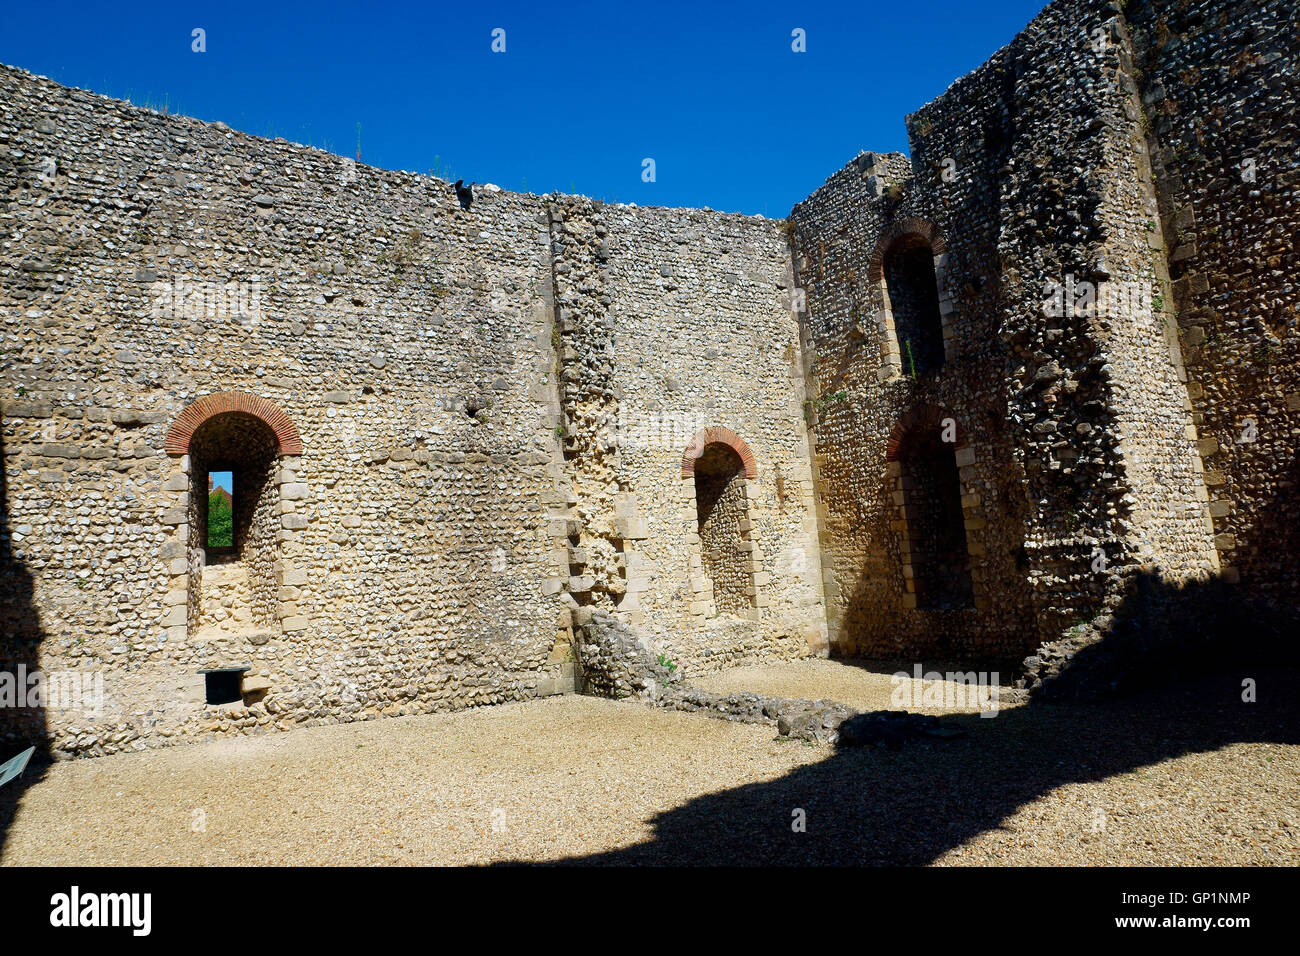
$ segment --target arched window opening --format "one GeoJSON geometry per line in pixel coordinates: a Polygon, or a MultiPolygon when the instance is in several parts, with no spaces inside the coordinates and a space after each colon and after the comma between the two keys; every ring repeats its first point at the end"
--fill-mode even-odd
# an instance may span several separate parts
{"type": "Polygon", "coordinates": [[[200,627],[214,626],[225,632],[266,628],[275,624],[277,605],[276,562],[280,495],[275,473],[280,444],[276,431],[258,417],[244,412],[228,412],[206,419],[189,438],[191,473],[189,564],[194,585],[190,592],[190,621],[200,627]],[[227,504],[230,508],[228,532],[220,514],[211,513],[227,504]]]}
{"type": "Polygon", "coordinates": [[[929,241],[921,235],[907,234],[894,241],[886,251],[883,262],[883,271],[902,372],[906,375],[916,377],[938,369],[944,362],[944,337],[933,250],[929,241]]]}
{"type": "Polygon", "coordinates": [[[962,505],[960,480],[953,443],[943,441],[941,430],[934,428],[919,428],[908,434],[902,442],[898,456],[901,467],[901,487],[912,583],[918,609],[935,610],[969,608],[974,606],[971,564],[962,505]]]}
{"type": "Polygon", "coordinates": [[[704,570],[712,583],[714,603],[718,613],[739,613],[753,606],[751,577],[747,564],[749,556],[743,548],[744,540],[742,522],[746,521],[746,497],[742,485],[747,470],[740,454],[722,441],[706,444],[693,464],[698,525],[704,570]]]}

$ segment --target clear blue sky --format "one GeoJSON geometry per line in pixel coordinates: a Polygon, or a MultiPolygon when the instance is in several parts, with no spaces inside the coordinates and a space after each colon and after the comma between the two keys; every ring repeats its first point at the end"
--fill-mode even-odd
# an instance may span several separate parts
{"type": "Polygon", "coordinates": [[[780,217],[861,149],[907,151],[903,118],[1006,44],[1047,0],[912,0],[906,3],[646,3],[609,0],[599,3],[436,3],[222,2],[192,4],[71,0],[65,3],[12,3],[0,17],[0,61],[79,87],[234,127],[257,135],[278,136],[353,157],[360,123],[362,161],[379,167],[437,173],[529,192],[572,191],[602,199],[648,205],[696,206],[780,217]],[[192,53],[192,29],[206,30],[206,53],[192,53]],[[492,30],[506,30],[506,53],[491,52],[492,30]],[[791,52],[793,29],[805,30],[807,53],[791,52]],[[657,182],[642,182],[642,159],[655,159],[657,182]]]}

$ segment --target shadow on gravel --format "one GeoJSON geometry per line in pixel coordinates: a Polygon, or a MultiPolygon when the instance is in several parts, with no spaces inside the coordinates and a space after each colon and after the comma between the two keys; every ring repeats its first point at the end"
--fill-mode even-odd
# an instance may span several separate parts
{"type": "MultiPolygon", "coordinates": [[[[1243,741],[1300,744],[1295,671],[1251,671],[1115,701],[1037,703],[1005,711],[990,719],[964,715],[944,718],[944,725],[965,729],[966,735],[948,740],[915,739],[896,752],[878,748],[837,749],[826,760],[799,769],[777,781],[755,784],[701,797],[654,818],[655,839],[623,850],[560,861],[571,864],[620,865],[921,865],[997,826],[1021,806],[1064,784],[1095,781],[1182,755],[1208,751],[1243,741]],[[1259,702],[1241,702],[1241,680],[1248,676],[1258,680],[1259,702]],[[794,809],[806,811],[807,833],[791,832],[794,809]]],[[[1078,819],[1078,839],[1090,838],[1091,809],[1078,819]]]]}
{"type": "MultiPolygon", "coordinates": [[[[1241,741],[1300,745],[1300,696],[1294,691],[1300,672],[1287,635],[1293,633],[1286,608],[1241,604],[1217,582],[1174,589],[1149,581],[1139,582],[1104,639],[1072,650],[1071,666],[1053,669],[1026,705],[1002,710],[995,718],[953,714],[942,723],[966,732],[952,739],[913,738],[898,749],[840,747],[823,760],[778,779],[703,796],[653,818],[654,839],[626,849],[560,861],[566,864],[623,865],[923,865],[997,827],[1018,809],[1061,785],[1097,781],[1184,755],[1212,751],[1241,741]],[[806,833],[791,831],[796,808],[806,812],[806,833]],[[1243,681],[1254,681],[1256,701],[1243,701],[1243,681]]],[[[1078,840],[1101,839],[1090,832],[1094,808],[1081,808],[1076,832],[1078,840]]]]}

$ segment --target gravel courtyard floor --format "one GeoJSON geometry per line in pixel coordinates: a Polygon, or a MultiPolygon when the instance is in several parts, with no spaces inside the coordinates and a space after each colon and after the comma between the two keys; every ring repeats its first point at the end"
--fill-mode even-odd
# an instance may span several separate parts
{"type": "MultiPolygon", "coordinates": [[[[736,667],[692,680],[695,686],[714,692],[750,691],[772,696],[834,700],[865,711],[890,709],[894,688],[891,671],[871,662],[811,659],[797,662],[736,667]]],[[[966,696],[966,706],[922,706],[926,685],[910,678],[900,687],[914,704],[900,708],[935,714],[979,712],[982,705],[966,696]]],[[[922,673],[968,670],[955,665],[926,664],[922,673]]],[[[962,701],[956,683],[944,680],[941,688],[955,702],[962,701]]],[[[998,687],[999,692],[1010,688],[998,687]]]]}
{"type": "MultiPolygon", "coordinates": [[[[23,790],[11,785],[0,792],[0,821],[14,814],[0,856],[2,864],[477,864],[512,861],[727,864],[1300,864],[1300,741],[1294,672],[1257,676],[1261,703],[1241,703],[1239,678],[1225,678],[1118,702],[1079,704],[1032,703],[984,720],[973,713],[947,718],[967,732],[958,738],[910,743],[902,750],[839,750],[776,739],[774,729],[593,698],[565,697],[450,714],[321,727],[48,766],[23,790]],[[802,816],[806,833],[791,827],[802,816]]],[[[831,697],[856,706],[888,706],[890,675],[845,662],[809,661],[732,671],[697,681],[703,687],[831,697]]]]}

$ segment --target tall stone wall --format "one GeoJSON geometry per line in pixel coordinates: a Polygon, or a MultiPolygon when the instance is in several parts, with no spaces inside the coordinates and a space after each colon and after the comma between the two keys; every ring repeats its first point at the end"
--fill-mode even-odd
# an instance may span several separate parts
{"type": "Polygon", "coordinates": [[[361,166],[322,152],[132,107],[7,69],[0,70],[0,180],[5,183],[0,279],[5,345],[3,381],[8,579],[29,578],[31,593],[5,587],[5,668],[100,671],[106,697],[101,714],[23,711],[27,738],[46,720],[57,749],[89,753],[211,732],[435,710],[528,697],[560,671],[552,659],[559,605],[540,585],[555,573],[544,513],[562,462],[543,382],[553,366],[546,206],[539,198],[479,189],[466,209],[451,186],[431,178],[361,166]],[[246,634],[208,633],[198,615],[204,557],[190,539],[195,530],[189,455],[167,454],[164,438],[184,408],[212,394],[252,395],[280,409],[301,435],[301,454],[281,454],[270,474],[273,498],[256,506],[249,589],[273,617],[246,634]],[[261,701],[225,709],[204,706],[200,669],[241,664],[264,680],[261,701]]]}
{"type": "Polygon", "coordinates": [[[1005,161],[999,147],[998,77],[990,74],[962,80],[963,104],[980,100],[973,89],[989,90],[993,105],[965,112],[954,103],[953,111],[982,124],[983,137],[972,140],[967,122],[927,130],[939,155],[956,154],[959,177],[943,183],[937,170],[896,155],[862,154],[793,211],[798,283],[805,290],[804,351],[811,388],[807,410],[814,436],[829,622],[833,652],[892,657],[920,654],[1013,656],[1034,645],[1035,633],[1024,552],[1023,463],[1017,458],[1004,383],[1006,359],[999,335],[1002,306],[996,250],[998,237],[997,170],[1005,161]],[[905,509],[910,480],[892,451],[918,429],[950,439],[959,473],[962,529],[970,552],[973,593],[970,607],[918,610],[905,509]],[[914,374],[887,310],[883,254],[894,238],[923,234],[934,248],[945,348],[944,362],[936,371],[914,374]]]}
{"type": "Polygon", "coordinates": [[[1090,48],[1102,60],[1094,137],[1101,154],[1102,198],[1097,214],[1104,226],[1094,267],[1100,294],[1094,322],[1107,363],[1105,374],[1125,486],[1118,508],[1123,545],[1131,563],[1148,569],[1168,586],[1209,579],[1220,571],[1208,506],[1208,498],[1169,284],[1168,251],[1161,240],[1161,217],[1154,190],[1147,129],[1132,72],[1133,34],[1126,19],[1103,6],[1090,48]]]}
{"type": "Polygon", "coordinates": [[[47,730],[57,751],[96,753],[213,733],[461,707],[557,692],[574,685],[573,610],[589,603],[615,609],[682,665],[709,670],[744,658],[812,654],[825,648],[811,479],[797,393],[800,378],[787,241],[777,222],[699,211],[604,206],[576,197],[531,197],[365,167],[325,153],[133,107],[5,68],[1,69],[5,245],[0,260],[6,352],[4,371],[6,670],[101,673],[106,697],[100,708],[6,710],[8,731],[26,740],[47,730]],[[743,582],[743,615],[694,601],[703,575],[683,463],[703,429],[726,426],[752,445],[753,467],[732,492],[745,509],[731,585],[743,582]],[[237,498],[256,499],[236,563],[219,565],[203,548],[207,474],[235,456],[237,498]],[[245,700],[225,708],[205,704],[201,669],[249,665],[245,700]],[[265,469],[240,419],[275,430],[275,461],[265,469]]]}
{"type": "Polygon", "coordinates": [[[1138,0],[1124,7],[1133,32],[1132,77],[1140,95],[1159,201],[1158,239],[1167,252],[1173,291],[1167,302],[1181,345],[1223,579],[1237,587],[1237,606],[1258,610],[1284,627],[1294,628],[1299,570],[1291,557],[1300,541],[1295,520],[1300,479],[1300,288],[1295,279],[1300,270],[1300,168],[1296,161],[1300,116],[1300,8],[1280,0],[1261,0],[1248,4],[1209,0],[1172,4],[1138,0]]]}
{"type": "Polygon", "coordinates": [[[1127,571],[1139,567],[1173,587],[1218,571],[1179,352],[1167,305],[1167,276],[1160,247],[1151,238],[1155,213],[1141,114],[1127,72],[1130,37],[1116,5],[1085,1],[1053,4],[1008,48],[1014,85],[1007,101],[1011,135],[1009,167],[1001,184],[1002,226],[1000,248],[1007,300],[1002,339],[1009,345],[1008,390],[1033,507],[1026,537],[1043,636],[1094,618],[1124,591],[1127,571]]]}
{"type": "Polygon", "coordinates": [[[1219,573],[1201,454],[1208,447],[1197,431],[1178,337],[1144,116],[1134,80],[1132,29],[1118,5],[1091,0],[1063,0],[1048,7],[1011,44],[908,119],[912,158],[864,153],[792,212],[799,283],[806,289],[805,354],[814,388],[816,462],[824,496],[822,529],[834,646],[874,653],[946,651],[999,655],[1021,652],[1067,627],[1092,620],[1119,600],[1137,569],[1174,588],[1219,573]],[[906,505],[909,477],[888,459],[917,421],[929,429],[945,423],[957,457],[975,598],[968,609],[917,611],[906,505]],[[934,254],[946,356],[937,371],[917,370],[895,319],[911,324],[910,303],[893,303],[882,268],[894,243],[925,239],[934,254]]]}
{"type": "Polygon", "coordinates": [[[788,240],[777,221],[707,211],[614,206],[561,196],[551,202],[562,422],[573,507],[561,515],[574,535],[560,542],[572,563],[569,579],[555,583],[576,601],[618,611],[629,623],[642,628],[660,652],[698,673],[746,660],[826,652],[816,521],[806,428],[800,407],[803,387],[788,240]],[[708,446],[720,442],[731,446],[749,466],[731,491],[734,506],[745,506],[729,577],[742,579],[748,607],[718,608],[699,533],[693,463],[708,446]]]}
{"type": "Polygon", "coordinates": [[[695,674],[742,661],[821,654],[1009,658],[1079,628],[1096,633],[1181,602],[1207,579],[1233,584],[1241,608],[1283,628],[1294,625],[1297,458],[1296,126],[1297,12],[1281,0],[1056,0],[989,61],[907,118],[911,155],[862,153],[780,222],[754,217],[524,195],[366,167],[326,153],[140,109],[0,66],[0,393],[4,466],[0,500],[0,669],[103,678],[96,706],[4,708],[9,740],[48,739],[57,752],[100,753],[196,736],[453,708],[556,693],[575,687],[583,626],[609,615],[641,652],[695,674]],[[234,467],[239,549],[221,556],[204,548],[208,471],[234,467]],[[240,702],[206,705],[200,669],[248,665],[240,702]]]}

